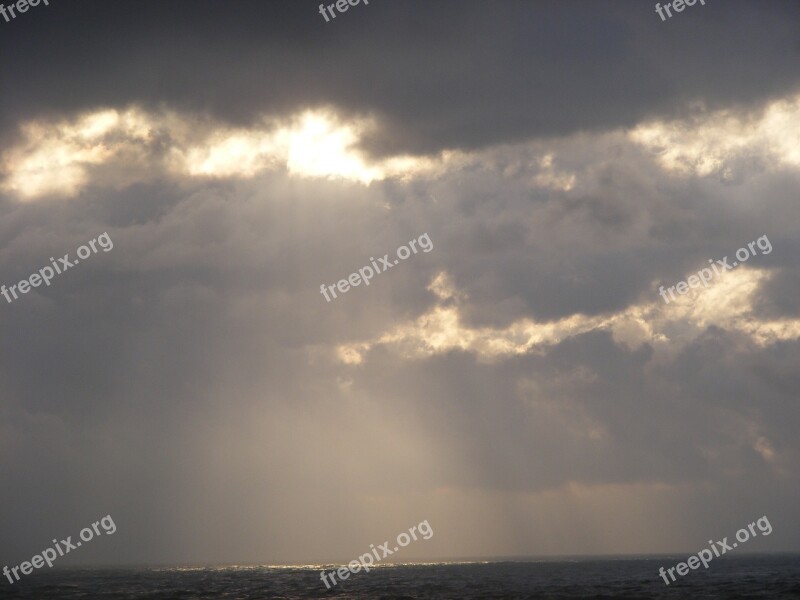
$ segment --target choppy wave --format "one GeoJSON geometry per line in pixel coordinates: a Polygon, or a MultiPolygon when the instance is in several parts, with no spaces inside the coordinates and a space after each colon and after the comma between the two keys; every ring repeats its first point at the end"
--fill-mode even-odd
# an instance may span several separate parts
{"type": "Polygon", "coordinates": [[[670,558],[576,559],[527,562],[474,562],[397,565],[356,574],[327,591],[319,576],[320,570],[335,565],[269,566],[232,565],[209,567],[196,566],[138,569],[66,569],[38,572],[14,584],[0,583],[0,600],[112,600],[135,599],[160,600],[194,600],[227,599],[233,600],[296,599],[335,597],[339,599],[454,599],[465,600],[489,598],[542,600],[581,599],[706,598],[710,599],[757,598],[776,600],[800,598],[800,555],[775,555],[771,556],[743,556],[716,560],[708,570],[693,571],[668,587],[658,575],[658,567],[675,564],[670,558]]]}

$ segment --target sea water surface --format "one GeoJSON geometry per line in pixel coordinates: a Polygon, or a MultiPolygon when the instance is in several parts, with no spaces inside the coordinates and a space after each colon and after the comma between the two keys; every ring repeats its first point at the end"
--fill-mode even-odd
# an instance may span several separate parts
{"type": "Polygon", "coordinates": [[[708,570],[692,571],[667,587],[658,575],[659,566],[667,568],[686,560],[688,556],[672,556],[640,558],[590,559],[387,565],[353,575],[330,590],[326,589],[319,576],[321,568],[332,569],[335,565],[317,565],[298,567],[205,567],[114,569],[54,569],[37,572],[12,585],[5,580],[0,583],[0,599],[59,600],[63,599],[234,600],[334,598],[345,599],[536,599],[719,599],[800,599],[800,555],[784,555],[723,557],[713,560],[708,570]]]}

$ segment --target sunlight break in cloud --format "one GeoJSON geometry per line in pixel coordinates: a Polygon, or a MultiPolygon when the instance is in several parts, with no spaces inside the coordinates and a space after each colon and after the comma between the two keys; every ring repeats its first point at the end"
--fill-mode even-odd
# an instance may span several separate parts
{"type": "Polygon", "coordinates": [[[117,179],[110,182],[114,186],[129,184],[131,173],[140,172],[134,177],[145,177],[142,167],[149,165],[181,176],[198,177],[251,177],[262,171],[283,168],[292,176],[305,177],[340,178],[366,184],[389,177],[401,177],[433,169],[438,161],[408,156],[398,156],[379,161],[370,161],[355,148],[363,134],[375,126],[373,122],[363,119],[345,123],[330,111],[310,111],[279,121],[264,120],[255,128],[238,129],[172,113],[150,114],[138,109],[124,111],[102,110],[88,113],[71,120],[50,123],[35,121],[21,126],[24,142],[3,154],[3,161],[7,166],[7,175],[1,187],[22,199],[31,199],[50,194],[74,196],[91,181],[90,168],[105,165],[116,166],[117,179]]]}
{"type": "Polygon", "coordinates": [[[73,195],[88,183],[87,167],[105,163],[125,148],[134,148],[134,142],[142,140],[147,136],[151,125],[142,113],[134,111],[119,112],[114,110],[103,110],[84,115],[71,122],[61,122],[55,126],[42,122],[33,122],[22,125],[21,130],[25,140],[21,145],[6,152],[2,157],[9,173],[3,185],[5,189],[24,198],[31,198],[53,193],[73,195]]]}
{"type": "Polygon", "coordinates": [[[800,95],[795,97],[770,103],[758,114],[746,116],[727,110],[671,121],[653,121],[639,125],[629,133],[630,139],[658,155],[658,162],[666,170],[677,174],[706,176],[719,171],[726,177],[730,176],[731,162],[739,158],[773,159],[780,165],[800,168],[800,95]]]}
{"type": "Polygon", "coordinates": [[[665,306],[656,295],[613,315],[589,316],[578,314],[552,322],[542,323],[527,318],[518,320],[505,329],[470,328],[462,324],[457,306],[465,298],[455,288],[446,273],[440,273],[427,288],[442,301],[461,298],[454,305],[437,306],[415,320],[398,326],[370,341],[340,345],[336,350],[339,360],[346,364],[361,364],[365,352],[375,345],[384,345],[406,358],[422,358],[455,350],[473,352],[479,360],[488,362],[510,356],[536,351],[570,337],[594,330],[610,330],[617,342],[633,348],[649,342],[659,354],[673,353],[694,340],[711,325],[747,335],[755,345],[764,346],[782,340],[800,339],[800,320],[757,321],[751,315],[753,294],[771,277],[767,271],[756,269],[742,269],[731,273],[708,289],[696,290],[665,306]]]}

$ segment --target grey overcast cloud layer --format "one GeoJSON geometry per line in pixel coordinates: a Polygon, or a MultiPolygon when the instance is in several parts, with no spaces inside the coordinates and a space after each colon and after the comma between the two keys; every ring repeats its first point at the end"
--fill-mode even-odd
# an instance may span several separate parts
{"type": "Polygon", "coordinates": [[[0,27],[0,284],[14,285],[50,261],[107,231],[115,247],[0,308],[0,564],[16,564],[102,515],[112,514],[119,531],[64,558],[64,564],[233,562],[268,563],[350,559],[368,546],[427,518],[437,535],[403,551],[406,558],[691,551],[766,514],[775,530],[747,551],[800,550],[800,405],[800,209],[800,2],[709,0],[662,23],[648,1],[374,0],[327,23],[306,0],[123,2],[50,0],[0,27]],[[318,286],[332,283],[425,232],[434,246],[328,304],[318,286]],[[766,234],[773,248],[668,306],[657,293],[766,234]]]}
{"type": "Polygon", "coordinates": [[[263,112],[282,114],[303,106],[330,103],[342,111],[375,113],[384,126],[370,141],[373,150],[431,152],[447,148],[469,148],[542,136],[630,125],[649,115],[682,115],[686,102],[702,101],[711,106],[747,106],[796,88],[800,5],[791,0],[715,2],[665,23],[638,1],[494,1],[383,2],[347,12],[326,24],[313,3],[252,0],[231,4],[178,0],[167,2],[55,2],[48,8],[27,12],[3,28],[0,85],[3,92],[4,130],[25,116],[78,110],[99,105],[122,105],[133,102],[203,112],[244,123],[263,112]]]}

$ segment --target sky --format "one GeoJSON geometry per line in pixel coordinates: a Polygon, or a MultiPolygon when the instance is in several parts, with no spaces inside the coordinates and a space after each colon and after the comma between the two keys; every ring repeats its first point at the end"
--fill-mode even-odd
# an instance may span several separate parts
{"type": "Polygon", "coordinates": [[[109,514],[118,530],[71,553],[61,564],[266,564],[347,561],[427,519],[434,535],[406,546],[396,560],[693,552],[767,515],[774,533],[749,541],[747,552],[800,551],[800,294],[798,185],[800,181],[800,3],[788,0],[706,0],[664,20],[642,0],[369,0],[325,21],[317,4],[303,0],[126,2],[50,0],[0,25],[0,283],[9,288],[106,233],[107,243],[73,266],[0,307],[0,564],[14,565],[109,514]],[[752,243],[749,258],[666,302],[658,290],[673,286],[752,243]],[[337,283],[413,240],[419,250],[345,293],[337,283]],[[320,286],[331,286],[339,295],[327,301],[320,286]]]}

